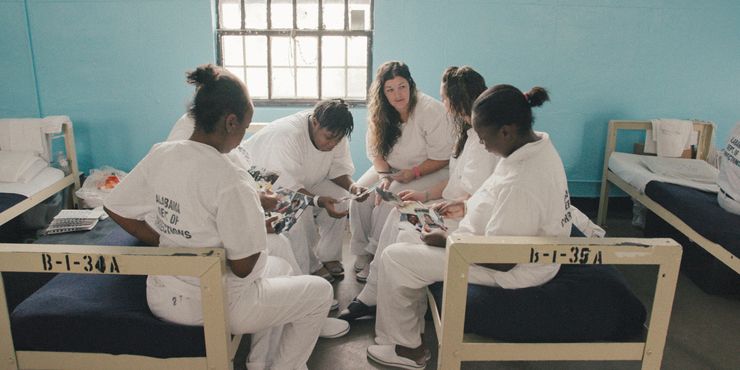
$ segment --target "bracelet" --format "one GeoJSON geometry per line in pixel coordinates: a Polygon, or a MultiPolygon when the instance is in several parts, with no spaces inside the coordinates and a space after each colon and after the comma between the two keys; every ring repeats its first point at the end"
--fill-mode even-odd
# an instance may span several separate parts
{"type": "Polygon", "coordinates": [[[421,171],[418,165],[413,167],[413,172],[415,176],[416,180],[417,179],[421,177],[421,171]]]}

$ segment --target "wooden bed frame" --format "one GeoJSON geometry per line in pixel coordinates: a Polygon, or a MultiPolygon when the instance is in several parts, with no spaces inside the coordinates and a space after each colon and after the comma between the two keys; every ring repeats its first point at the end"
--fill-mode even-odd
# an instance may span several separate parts
{"type": "Polygon", "coordinates": [[[80,187],[79,172],[76,154],[73,129],[71,123],[66,122],[62,124],[62,134],[64,138],[67,159],[70,166],[71,173],[42,190],[30,196],[24,200],[6,210],[0,214],[0,225],[4,224],[54,195],[64,189],[73,186],[69,190],[69,194],[67,208],[76,208],[78,202],[75,193],[80,187]]]}
{"type": "MultiPolygon", "coordinates": [[[[610,155],[615,151],[618,132],[622,130],[643,131],[651,128],[651,121],[631,121],[611,120],[609,125],[605,153],[603,172],[597,223],[603,226],[606,219],[608,205],[609,183],[614,184],[686,236],[740,275],[740,259],[722,246],[709,240],[697,232],[675,215],[622,179],[608,168],[610,155]]],[[[706,160],[709,153],[713,131],[713,124],[694,120],[694,130],[698,132],[697,159],[706,160]]]]}
{"type": "MultiPolygon", "coordinates": [[[[676,286],[682,252],[680,245],[670,239],[602,238],[487,237],[470,236],[466,237],[448,237],[447,264],[443,292],[441,317],[437,310],[434,297],[428,293],[439,346],[438,369],[459,369],[462,361],[556,361],[569,360],[586,361],[609,360],[619,361],[632,360],[642,361],[642,369],[660,369],[676,286]],[[551,343],[500,343],[476,335],[464,334],[464,325],[468,286],[467,272],[471,263],[530,263],[537,253],[544,255],[566,256],[556,260],[559,264],[593,264],[658,265],[657,283],[645,342],[551,343]],[[572,258],[574,251],[581,251],[577,258],[572,258]]],[[[552,262],[548,256],[546,261],[542,258],[540,263],[552,262]]]]}
{"type": "Polygon", "coordinates": [[[4,287],[0,275],[0,356],[5,365],[0,366],[4,369],[110,369],[114,370],[135,369],[226,369],[233,368],[232,360],[242,336],[236,336],[231,340],[226,309],[226,297],[222,277],[225,267],[225,250],[218,248],[208,249],[149,247],[128,247],[26,244],[0,244],[0,272],[41,272],[130,275],[180,275],[200,277],[201,285],[206,353],[206,357],[180,358],[160,358],[132,355],[35,351],[15,351],[4,287]],[[44,259],[54,261],[72,261],[97,260],[101,256],[107,261],[116,260],[117,269],[101,272],[94,268],[87,272],[78,264],[44,266],[44,259]]]}

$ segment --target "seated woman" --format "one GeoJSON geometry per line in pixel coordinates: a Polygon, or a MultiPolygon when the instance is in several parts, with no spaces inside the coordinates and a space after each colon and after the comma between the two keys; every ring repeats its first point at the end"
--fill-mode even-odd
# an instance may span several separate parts
{"type": "MultiPolygon", "coordinates": [[[[396,193],[403,189],[424,190],[448,177],[447,167],[453,144],[453,128],[441,103],[417,90],[406,63],[391,61],[381,65],[370,88],[368,110],[367,154],[373,165],[357,182],[365,188],[377,183],[378,187],[396,193]]],[[[369,263],[375,252],[379,236],[388,213],[392,207],[387,204],[382,204],[377,196],[375,202],[350,202],[351,252],[358,257],[354,265],[357,281],[365,282],[369,271],[369,263]]]]}
{"type": "MultiPolygon", "coordinates": [[[[486,88],[485,80],[479,73],[467,66],[462,67],[449,67],[443,73],[440,91],[440,95],[446,109],[453,119],[456,131],[456,142],[449,166],[449,177],[426,189],[416,190],[403,190],[399,194],[403,200],[424,202],[428,205],[441,199],[452,201],[466,201],[492,173],[499,159],[497,155],[487,152],[470,123],[470,119],[473,102],[486,88]]],[[[366,284],[358,295],[340,315],[340,319],[351,320],[373,314],[377,300],[377,278],[380,260],[376,259],[371,262],[366,284]]],[[[398,241],[420,242],[419,233],[408,221],[401,221],[401,213],[397,208],[393,208],[386,219],[379,239],[376,253],[380,255],[387,246],[398,241]]],[[[444,222],[449,232],[455,231],[460,219],[447,217],[444,222]]]]}
{"type": "MultiPolygon", "coordinates": [[[[472,114],[473,127],[487,150],[502,157],[493,173],[465,204],[461,201],[444,202],[437,207],[447,217],[463,217],[455,233],[460,235],[569,236],[572,226],[569,194],[564,168],[559,156],[546,133],[532,131],[532,107],[541,105],[550,98],[544,88],[536,87],[524,94],[514,86],[498,85],[488,89],[475,101],[472,114]]],[[[439,229],[423,231],[422,238],[426,245],[400,243],[389,246],[380,257],[383,270],[379,273],[376,331],[376,344],[368,347],[368,357],[385,365],[407,369],[424,368],[430,356],[420,341],[426,306],[424,289],[432,283],[444,280],[446,233],[439,229]]],[[[515,265],[474,265],[470,267],[469,282],[476,284],[513,289],[542,285],[552,279],[560,269],[558,264],[519,264],[515,265]]]]}
{"type": "MultiPolygon", "coordinates": [[[[106,199],[105,209],[122,228],[146,243],[155,246],[200,248],[205,247],[221,247],[225,249],[228,269],[224,278],[228,297],[228,313],[231,332],[236,334],[253,333],[248,368],[304,368],[320,333],[340,335],[349,329],[337,320],[325,326],[332,297],[332,287],[322,278],[311,276],[281,277],[291,270],[284,261],[265,256],[266,229],[256,185],[249,174],[226,155],[240,143],[253,115],[253,107],[245,85],[226,70],[212,65],[205,65],[188,74],[188,82],[196,86],[196,94],[189,111],[195,120],[196,128],[189,140],[156,144],[106,199]],[[144,220],[151,214],[155,215],[152,226],[144,220]]],[[[164,320],[185,325],[203,325],[199,279],[185,276],[149,276],[147,280],[147,301],[152,313],[164,320]]]]}

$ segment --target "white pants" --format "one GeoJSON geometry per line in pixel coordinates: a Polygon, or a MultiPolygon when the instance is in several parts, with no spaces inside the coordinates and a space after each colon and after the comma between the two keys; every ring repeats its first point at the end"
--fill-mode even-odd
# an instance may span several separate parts
{"type": "MultiPolygon", "coordinates": [[[[247,365],[248,369],[304,369],[314,347],[329,310],[333,294],[331,285],[322,278],[314,276],[284,276],[292,270],[285,261],[268,256],[265,267],[260,276],[254,277],[247,276],[237,290],[229,289],[228,313],[231,332],[235,334],[252,333],[252,346],[247,365]]],[[[202,305],[200,295],[182,296],[180,290],[158,284],[155,277],[149,276],[155,280],[147,285],[147,299],[150,308],[155,315],[165,320],[186,325],[202,324],[202,305]]]]}
{"type": "MultiPolygon", "coordinates": [[[[305,214],[301,215],[294,226],[286,234],[290,242],[296,260],[302,274],[309,274],[321,268],[323,262],[342,260],[342,245],[347,223],[346,217],[338,219],[331,217],[323,208],[313,207],[305,209],[305,214]]],[[[347,191],[329,180],[325,180],[313,187],[308,189],[311,193],[322,196],[329,196],[336,199],[349,195],[347,191]]],[[[347,201],[334,206],[339,211],[345,211],[348,206],[347,201]]]]}
{"type": "MultiPolygon", "coordinates": [[[[400,212],[397,208],[393,208],[389,213],[379,238],[376,252],[378,256],[381,256],[384,250],[390,245],[396,243],[423,244],[420,238],[421,234],[417,231],[413,225],[405,221],[400,221],[400,212]]],[[[383,262],[381,258],[376,258],[370,263],[369,274],[363,288],[357,297],[361,301],[367,305],[372,306],[377,304],[378,280],[378,275],[382,268],[381,266],[383,262]]],[[[444,219],[445,225],[450,233],[457,229],[460,220],[456,219],[444,219]]]]}
{"type": "MultiPolygon", "coordinates": [[[[351,200],[350,209],[350,229],[351,233],[350,248],[352,254],[357,255],[375,254],[382,230],[389,213],[394,207],[384,201],[376,208],[373,194],[368,199],[363,202],[351,200]]],[[[426,175],[414,181],[404,184],[394,181],[388,189],[392,192],[397,193],[403,190],[426,190],[449,177],[449,171],[447,167],[430,174],[426,175]]],[[[368,187],[378,182],[379,176],[372,166],[358,181],[360,185],[368,187]]]]}
{"type": "Polygon", "coordinates": [[[722,191],[718,192],[717,200],[719,204],[722,208],[728,212],[735,214],[740,215],[740,201],[734,200],[730,198],[727,194],[722,191]]]}
{"type": "MultiPolygon", "coordinates": [[[[438,281],[443,281],[445,269],[446,253],[444,248],[433,247],[422,244],[398,243],[387,247],[378,259],[382,261],[382,270],[378,277],[378,284],[376,324],[376,344],[395,344],[415,348],[421,345],[421,334],[425,325],[424,316],[427,307],[425,289],[429,285],[438,281]]],[[[495,271],[475,265],[469,269],[469,282],[482,285],[496,286],[495,271]]]]}
{"type": "Polygon", "coordinates": [[[269,255],[271,256],[280,258],[286,261],[291,268],[292,272],[285,275],[301,275],[301,269],[297,262],[289,239],[285,235],[271,234],[267,234],[267,241],[266,248],[269,255]]]}

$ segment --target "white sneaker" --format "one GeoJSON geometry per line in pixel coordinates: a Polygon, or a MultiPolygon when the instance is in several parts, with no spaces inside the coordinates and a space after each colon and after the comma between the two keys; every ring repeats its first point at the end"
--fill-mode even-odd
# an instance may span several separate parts
{"type": "Polygon", "coordinates": [[[365,267],[367,265],[372,261],[373,257],[374,256],[370,254],[366,254],[364,255],[360,255],[356,256],[356,259],[354,264],[354,268],[355,272],[358,272],[362,271],[365,267]]]}
{"type": "Polygon", "coordinates": [[[374,361],[383,365],[404,369],[424,369],[429,359],[429,356],[425,356],[422,363],[420,364],[408,358],[397,355],[395,351],[395,345],[370,345],[367,350],[367,356],[374,361]]]}
{"type": "Polygon", "coordinates": [[[322,327],[319,336],[321,338],[336,338],[341,337],[348,333],[350,329],[350,325],[347,321],[341,320],[334,318],[327,318],[322,327]]]}

